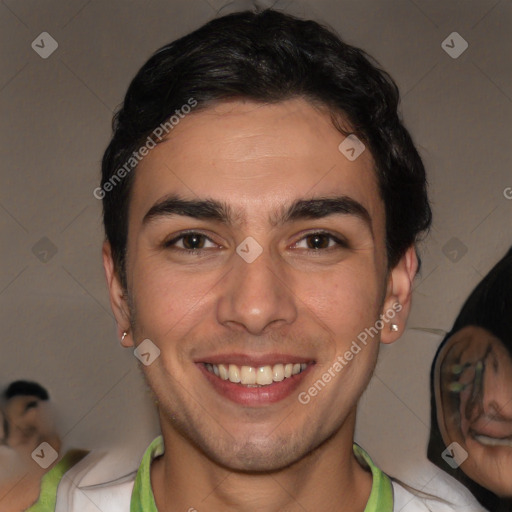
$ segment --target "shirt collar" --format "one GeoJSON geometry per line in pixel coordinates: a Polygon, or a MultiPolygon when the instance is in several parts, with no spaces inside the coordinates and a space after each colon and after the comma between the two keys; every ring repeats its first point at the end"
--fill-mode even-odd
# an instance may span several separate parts
{"type": "Polygon", "coordinates": [[[24,512],[43,512],[51,510],[55,510],[56,506],[58,486],[64,474],[72,467],[85,457],[90,452],[83,450],[69,450],[55,466],[42,477],[40,487],[40,494],[37,501],[24,512]]]}

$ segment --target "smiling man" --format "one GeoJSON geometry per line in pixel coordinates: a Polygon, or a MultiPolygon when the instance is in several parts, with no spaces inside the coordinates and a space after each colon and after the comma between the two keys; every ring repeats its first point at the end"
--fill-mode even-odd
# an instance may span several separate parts
{"type": "MultiPolygon", "coordinates": [[[[393,343],[403,332],[410,307],[412,282],[419,267],[414,243],[431,222],[423,164],[397,113],[398,93],[393,81],[364,54],[316,23],[268,10],[259,13],[243,12],[219,18],[156,52],[135,77],[115,120],[113,138],[103,157],[101,186],[93,194],[103,199],[106,239],[103,255],[111,302],[123,346],[134,348],[158,405],[162,434],[148,449],[133,480],[108,493],[109,510],[154,511],[330,511],[455,510],[445,502],[415,496],[381,472],[362,449],[353,443],[357,404],[373,373],[380,343],[393,343]]],[[[465,501],[463,510],[480,510],[465,501]]]]}

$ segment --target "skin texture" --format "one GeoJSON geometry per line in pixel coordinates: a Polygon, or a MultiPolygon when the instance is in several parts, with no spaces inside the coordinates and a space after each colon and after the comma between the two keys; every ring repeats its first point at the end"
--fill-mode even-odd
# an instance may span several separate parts
{"type": "Polygon", "coordinates": [[[446,446],[456,440],[468,453],[468,457],[461,467],[465,474],[478,483],[501,497],[512,497],[512,359],[508,351],[500,340],[487,330],[480,327],[469,325],[458,331],[448,339],[437,359],[435,370],[435,385],[437,416],[442,436],[446,446]],[[496,446],[494,440],[498,440],[502,445],[496,446]]]}
{"type": "Polygon", "coordinates": [[[104,265],[119,334],[129,331],[122,344],[135,347],[148,337],[162,352],[151,365],[143,367],[144,374],[157,399],[166,453],[152,464],[151,479],[158,508],[164,511],[195,509],[251,511],[291,511],[307,509],[363,511],[371,489],[371,476],[359,466],[352,453],[356,405],[371,376],[378,352],[379,336],[374,337],[307,406],[296,399],[329,369],[337,357],[345,353],[362,330],[374,325],[379,316],[398,302],[403,306],[393,320],[400,332],[392,332],[387,325],[379,341],[393,343],[404,329],[410,303],[411,284],[418,266],[413,246],[407,251],[395,268],[388,272],[385,245],[385,211],[377,186],[371,154],[367,150],[351,163],[337,148],[344,136],[333,127],[328,113],[299,98],[273,105],[239,101],[226,102],[188,116],[176,126],[168,139],[151,151],[137,167],[130,205],[127,256],[127,290],[123,290],[114,267],[108,243],[104,244],[104,265]],[[303,357],[312,363],[299,388],[279,402],[252,407],[234,403],[217,392],[195,363],[206,360],[214,354],[242,353],[254,357],[278,353],[303,357]],[[299,220],[279,225],[269,222],[294,200],[347,195],[368,210],[371,226],[353,214],[299,220]],[[210,198],[227,203],[234,213],[233,224],[175,216],[157,216],[144,224],[143,218],[154,205],[172,193],[191,200],[210,198]],[[190,228],[209,237],[200,253],[185,254],[183,238],[174,249],[164,244],[190,228]],[[264,250],[256,260],[249,264],[235,252],[238,245],[250,235],[264,250]],[[329,238],[317,240],[310,235],[323,230],[348,242],[343,248],[329,238]]]}

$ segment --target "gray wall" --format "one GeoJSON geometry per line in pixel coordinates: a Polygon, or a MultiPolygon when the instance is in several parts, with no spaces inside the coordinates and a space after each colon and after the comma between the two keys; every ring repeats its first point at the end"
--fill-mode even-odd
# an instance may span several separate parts
{"type": "MultiPolygon", "coordinates": [[[[97,185],[100,159],[109,137],[111,117],[133,75],[155,49],[209,20],[225,2],[221,0],[107,0],[38,0],[6,0],[0,4],[1,73],[0,78],[1,173],[0,204],[1,259],[0,272],[0,386],[19,378],[36,379],[48,387],[58,408],[66,444],[87,447],[130,442],[137,457],[159,428],[133,354],[118,345],[99,258],[101,242],[100,203],[91,193],[97,185]],[[30,45],[45,30],[58,42],[58,50],[43,60],[30,45]]],[[[422,246],[423,270],[416,283],[416,296],[407,332],[399,342],[383,349],[374,380],[362,401],[357,432],[358,440],[388,472],[421,483],[432,478],[432,467],[426,463],[425,450],[429,427],[428,367],[442,335],[418,331],[411,328],[449,329],[463,301],[474,286],[511,245],[512,200],[504,196],[512,185],[511,156],[512,87],[510,58],[512,2],[503,0],[321,0],[314,2],[277,2],[290,12],[326,21],[345,38],[375,56],[397,81],[403,94],[401,110],[428,168],[435,219],[431,235],[422,246]],[[469,43],[467,50],[455,60],[440,45],[455,30],[469,43]]]]}

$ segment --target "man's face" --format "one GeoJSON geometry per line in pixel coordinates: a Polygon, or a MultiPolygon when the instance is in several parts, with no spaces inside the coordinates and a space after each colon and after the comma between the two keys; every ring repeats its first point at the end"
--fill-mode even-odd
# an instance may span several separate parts
{"type": "Polygon", "coordinates": [[[435,369],[435,387],[438,421],[446,446],[456,440],[468,453],[468,458],[460,467],[468,476],[483,486],[501,496],[512,496],[512,358],[503,343],[488,330],[475,326],[466,326],[450,337],[437,358],[435,369]]]}
{"type": "Polygon", "coordinates": [[[127,258],[128,301],[119,308],[131,319],[130,339],[137,345],[147,338],[162,352],[152,363],[142,369],[159,402],[162,430],[177,434],[219,464],[240,470],[273,470],[300,459],[353,420],[356,402],[370,379],[378,351],[378,334],[306,405],[298,401],[299,393],[306,392],[349,348],[360,332],[373,325],[394,300],[389,285],[385,245],[385,213],[368,149],[351,162],[337,149],[344,136],[333,127],[329,116],[299,98],[270,106],[235,100],[188,116],[175,127],[168,139],[151,151],[137,167],[130,201],[127,258]],[[224,206],[229,219],[194,217],[194,212],[177,209],[167,200],[175,196],[188,201],[214,201],[224,206]],[[295,202],[321,199],[343,198],[338,205],[315,203],[285,215],[295,202]],[[243,384],[251,381],[255,372],[265,385],[243,384]]]}
{"type": "MultiPolygon", "coordinates": [[[[5,415],[9,424],[9,435],[7,439],[7,444],[11,447],[18,451],[19,454],[29,458],[31,453],[43,440],[48,441],[56,445],[53,439],[55,436],[55,427],[51,408],[49,403],[35,396],[22,395],[13,397],[6,402],[4,409],[5,415]]],[[[55,449],[59,448],[55,445],[55,449]]]]}

